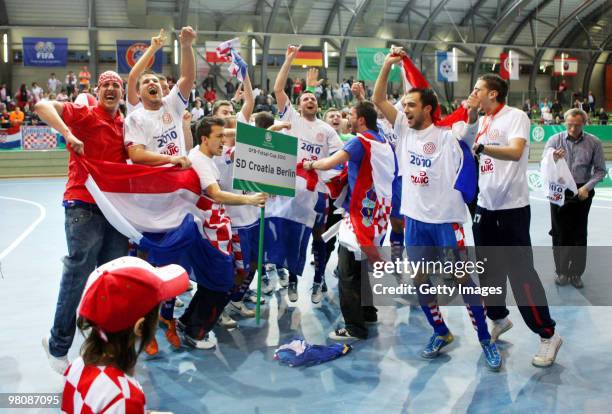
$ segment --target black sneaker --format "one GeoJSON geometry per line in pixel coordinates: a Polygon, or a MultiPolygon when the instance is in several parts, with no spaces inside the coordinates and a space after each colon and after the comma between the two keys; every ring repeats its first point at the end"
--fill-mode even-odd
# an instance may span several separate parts
{"type": "Polygon", "coordinates": [[[336,341],[354,341],[359,340],[365,338],[361,338],[353,336],[352,336],[346,328],[339,328],[329,334],[329,338],[336,341]]]}
{"type": "Polygon", "coordinates": [[[324,279],[322,283],[321,290],[324,294],[325,293],[328,291],[328,288],[324,279]]]}

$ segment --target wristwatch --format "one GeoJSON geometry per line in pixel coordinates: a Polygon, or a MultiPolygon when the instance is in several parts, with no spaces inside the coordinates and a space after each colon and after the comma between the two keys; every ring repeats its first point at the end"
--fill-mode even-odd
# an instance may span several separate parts
{"type": "Polygon", "coordinates": [[[475,152],[476,155],[478,155],[482,153],[484,151],[485,147],[483,144],[479,144],[475,152]]]}

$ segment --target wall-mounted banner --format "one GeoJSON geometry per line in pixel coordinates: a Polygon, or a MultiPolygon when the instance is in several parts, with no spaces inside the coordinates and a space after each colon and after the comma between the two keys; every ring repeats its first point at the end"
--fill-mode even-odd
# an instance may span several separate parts
{"type": "Polygon", "coordinates": [[[519,57],[518,53],[514,52],[504,53],[500,54],[500,77],[506,80],[519,80],[519,57]]]}
{"type": "MultiPolygon", "coordinates": [[[[358,79],[368,81],[375,81],[379,74],[386,56],[389,52],[389,48],[356,48],[358,68],[358,79]]],[[[400,70],[398,65],[393,65],[392,69],[389,76],[389,81],[396,82],[400,80],[400,70]]]]}
{"type": "Polygon", "coordinates": [[[22,126],[21,130],[22,142],[22,146],[23,150],[47,150],[56,149],[58,146],[57,134],[53,128],[46,126],[22,126]]]}
{"type": "MultiPolygon", "coordinates": [[[[150,45],[150,41],[118,40],[116,42],[117,66],[117,72],[121,74],[127,74],[136,63],[150,45]]],[[[159,49],[149,63],[147,67],[157,73],[162,73],[163,69],[163,51],[159,49]]]]}
{"type": "Polygon", "coordinates": [[[65,67],[67,64],[68,48],[68,38],[50,38],[28,37],[23,37],[22,41],[24,66],[51,67],[65,67]]]}
{"type": "Polygon", "coordinates": [[[458,69],[456,53],[443,51],[437,51],[436,54],[437,80],[440,82],[457,82],[458,78],[458,69]]]}

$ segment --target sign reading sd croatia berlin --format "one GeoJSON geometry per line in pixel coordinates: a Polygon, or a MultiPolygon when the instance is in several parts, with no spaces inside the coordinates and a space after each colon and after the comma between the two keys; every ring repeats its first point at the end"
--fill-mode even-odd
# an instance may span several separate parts
{"type": "Polygon", "coordinates": [[[236,144],[234,157],[233,184],[234,189],[256,192],[265,192],[272,195],[295,196],[295,189],[297,154],[297,138],[283,134],[255,127],[241,123],[237,123],[236,144]]]}

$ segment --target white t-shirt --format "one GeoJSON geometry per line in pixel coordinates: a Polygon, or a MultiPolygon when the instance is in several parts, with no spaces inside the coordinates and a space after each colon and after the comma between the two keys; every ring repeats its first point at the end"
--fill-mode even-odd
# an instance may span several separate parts
{"type": "MultiPolygon", "coordinates": [[[[233,152],[233,148],[224,146],[222,155],[213,157],[213,160],[220,173],[219,185],[222,190],[239,194],[250,194],[246,191],[233,189],[233,163],[231,156],[233,152]]],[[[226,213],[230,218],[233,229],[241,227],[249,227],[255,224],[259,217],[259,208],[251,205],[225,205],[226,213]]],[[[244,117],[243,113],[239,112],[237,116],[237,122],[248,123],[244,117]]]]}
{"type": "Polygon", "coordinates": [[[203,108],[199,107],[201,108],[194,107],[191,111],[192,119],[194,121],[196,121],[200,119],[200,118],[204,116],[204,112],[203,108]]]}
{"type": "Polygon", "coordinates": [[[423,130],[416,130],[409,127],[405,113],[398,111],[394,128],[397,138],[396,154],[398,159],[399,173],[402,177],[402,186],[401,213],[413,219],[428,223],[463,223],[466,218],[466,207],[461,193],[453,187],[462,162],[462,153],[460,145],[451,130],[444,129],[431,125],[423,130]]]}
{"type": "Polygon", "coordinates": [[[188,156],[192,164],[192,168],[195,170],[199,177],[202,191],[202,195],[207,195],[206,190],[211,184],[218,183],[220,179],[220,173],[212,158],[207,156],[201,152],[199,146],[195,146],[189,153],[188,156]]]}
{"type": "MultiPolygon", "coordinates": [[[[516,108],[505,106],[492,119],[485,133],[479,137],[478,143],[485,145],[502,146],[507,146],[511,139],[520,138],[526,141],[522,156],[519,161],[506,161],[492,158],[484,154],[480,156],[479,186],[478,205],[488,210],[498,210],[520,208],[529,205],[529,192],[526,175],[528,163],[530,128],[530,122],[528,116],[522,111],[516,108]]],[[[481,117],[479,121],[479,135],[488,123],[487,117],[481,117]]]]}
{"type": "MultiPolygon", "coordinates": [[[[286,121],[291,123],[291,129],[284,131],[287,135],[298,137],[298,144],[297,161],[316,160],[324,158],[343,148],[343,144],[335,130],[325,122],[319,119],[313,121],[309,121],[303,117],[288,103],[284,111],[281,115],[281,120],[286,121]]],[[[320,179],[317,185],[317,191],[322,192],[326,191],[324,183],[320,179]]],[[[328,178],[328,174],[322,174],[318,171],[319,176],[324,179],[328,178]]]]}
{"type": "Polygon", "coordinates": [[[31,91],[35,101],[37,101],[41,99],[41,96],[43,92],[43,89],[39,86],[33,87],[31,91]]]}
{"type": "Polygon", "coordinates": [[[59,86],[60,86],[61,82],[56,78],[49,78],[48,81],[48,88],[51,92],[56,93],[59,86]]]}
{"type": "Polygon", "coordinates": [[[126,115],[130,115],[135,110],[143,107],[142,102],[139,101],[136,105],[132,105],[127,98],[127,95],[126,98],[126,115]]]}
{"type": "Polygon", "coordinates": [[[188,102],[182,97],[178,88],[173,88],[167,96],[162,99],[162,106],[157,110],[147,110],[143,107],[137,109],[130,113],[125,120],[124,126],[125,130],[124,139],[126,146],[135,145],[144,145],[146,150],[162,154],[174,156],[187,155],[182,126],[182,117],[188,102]]]}

